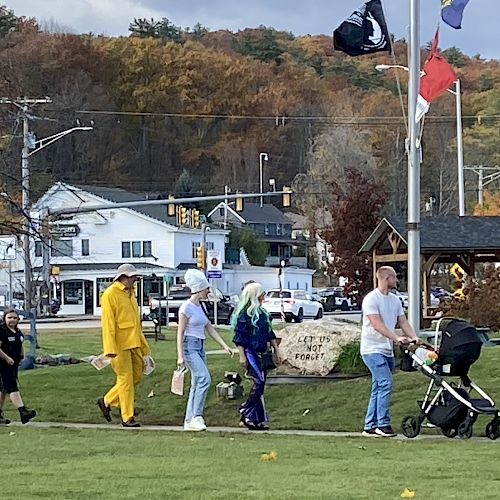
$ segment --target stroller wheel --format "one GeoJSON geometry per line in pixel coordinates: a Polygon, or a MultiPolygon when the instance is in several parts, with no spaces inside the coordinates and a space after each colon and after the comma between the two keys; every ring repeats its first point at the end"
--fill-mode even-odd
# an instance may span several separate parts
{"type": "Polygon", "coordinates": [[[472,435],[472,422],[466,419],[466,420],[459,425],[458,430],[458,434],[459,438],[464,439],[469,439],[472,435]]]}
{"type": "Polygon", "coordinates": [[[414,416],[408,416],[403,419],[401,426],[402,431],[403,435],[409,438],[413,438],[417,437],[420,432],[421,428],[421,422],[419,418],[414,416]]]}
{"type": "Polygon", "coordinates": [[[488,423],[486,427],[485,433],[488,438],[492,440],[497,440],[500,435],[499,422],[496,418],[494,420],[488,423]]]}
{"type": "Polygon", "coordinates": [[[446,437],[448,438],[452,438],[456,437],[458,432],[457,429],[453,429],[441,429],[441,433],[446,437]]]}

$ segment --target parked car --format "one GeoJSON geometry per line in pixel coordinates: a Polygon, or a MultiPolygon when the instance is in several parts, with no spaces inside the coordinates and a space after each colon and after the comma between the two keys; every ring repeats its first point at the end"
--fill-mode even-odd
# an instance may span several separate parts
{"type": "Polygon", "coordinates": [[[316,300],[313,300],[312,296],[304,290],[278,289],[272,289],[267,292],[263,304],[264,308],[269,312],[272,318],[280,318],[283,307],[284,318],[287,323],[293,321],[300,323],[306,317],[310,317],[315,319],[319,319],[323,317],[324,308],[322,304],[316,300]]]}
{"type": "Polygon", "coordinates": [[[332,292],[324,295],[323,298],[323,302],[324,310],[328,312],[334,311],[338,309],[344,311],[348,311],[354,308],[355,304],[351,298],[344,295],[342,290],[337,289],[332,292]]]}
{"type": "MultiPolygon", "coordinates": [[[[399,298],[404,308],[407,309],[408,307],[408,293],[406,292],[400,292],[399,290],[393,289],[391,292],[399,298]]],[[[440,298],[438,298],[431,290],[430,299],[430,303],[431,307],[439,307],[440,302],[440,298]]],[[[423,291],[422,293],[422,300],[423,298],[423,291]]]]}
{"type": "MultiPolygon", "coordinates": [[[[204,307],[211,322],[214,323],[215,319],[214,310],[214,292],[217,298],[217,324],[229,324],[231,316],[234,310],[236,305],[229,297],[222,294],[217,288],[211,290],[207,301],[202,301],[202,306],[204,307]]],[[[168,299],[169,322],[178,322],[179,311],[180,305],[192,295],[188,287],[171,287],[168,299]]],[[[149,318],[155,320],[160,321],[162,326],[166,324],[166,319],[167,297],[152,297],[149,302],[150,311],[149,318]],[[161,306],[161,316],[160,313],[160,304],[161,306]]]]}

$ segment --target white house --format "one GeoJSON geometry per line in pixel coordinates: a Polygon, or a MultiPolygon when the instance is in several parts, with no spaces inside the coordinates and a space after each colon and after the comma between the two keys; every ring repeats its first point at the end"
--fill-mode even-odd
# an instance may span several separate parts
{"type": "MultiPolygon", "coordinates": [[[[170,274],[178,283],[187,268],[196,266],[196,249],[202,242],[202,230],[176,225],[175,217],[168,217],[166,206],[155,205],[130,208],[105,209],[93,212],[61,217],[51,224],[50,258],[51,280],[61,303],[61,314],[100,314],[100,296],[112,280],[118,265],[127,262],[135,264],[144,276],[139,291],[143,298],[143,304],[147,304],[149,294],[163,293],[163,275],[170,274]]],[[[117,188],[71,185],[60,182],[51,187],[33,206],[33,213],[39,216],[43,208],[57,209],[106,204],[112,207],[114,203],[142,200],[146,197],[117,188]]],[[[212,229],[206,232],[206,249],[218,251],[224,260],[226,230],[212,229]]],[[[47,245],[40,240],[33,243],[33,264],[35,276],[41,275],[43,263],[43,252],[47,245]]]]}

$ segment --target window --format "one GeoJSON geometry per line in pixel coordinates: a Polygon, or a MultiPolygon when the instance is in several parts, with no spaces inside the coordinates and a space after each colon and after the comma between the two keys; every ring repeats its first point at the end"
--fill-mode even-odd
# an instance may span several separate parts
{"type": "Polygon", "coordinates": [[[278,235],[282,235],[282,226],[283,228],[282,224],[277,224],[276,227],[276,234],[278,235]]]}
{"type": "Polygon", "coordinates": [[[86,256],[90,255],[89,246],[89,239],[82,239],[81,242],[81,252],[82,256],[86,256]]]}
{"type": "Polygon", "coordinates": [[[113,281],[112,277],[108,278],[97,278],[96,282],[97,288],[96,301],[96,305],[97,307],[101,307],[101,299],[102,295],[109,285],[111,285],[113,281]]]}
{"type": "Polygon", "coordinates": [[[220,217],[224,217],[224,213],[225,211],[224,207],[219,207],[219,215],[220,217]]]}
{"type": "Polygon", "coordinates": [[[83,304],[83,281],[64,281],[63,284],[63,304],[68,305],[79,305],[83,304]]]}
{"type": "MultiPolygon", "coordinates": [[[[267,297],[270,298],[280,298],[280,292],[278,291],[270,291],[268,292],[267,293],[267,297]]],[[[281,297],[285,299],[286,298],[287,299],[291,298],[291,292],[287,291],[282,291],[281,293],[281,297]]]]}
{"type": "Polygon", "coordinates": [[[269,224],[266,223],[264,226],[264,233],[265,235],[269,235],[269,224]]]}
{"type": "Polygon", "coordinates": [[[131,251],[130,242],[122,242],[122,258],[130,258],[131,256],[131,251]]]}
{"type": "Polygon", "coordinates": [[[142,255],[142,246],[140,241],[133,241],[132,244],[132,257],[141,257],[142,255]]]}
{"type": "Polygon", "coordinates": [[[152,255],[152,242],[150,241],[143,241],[143,249],[142,256],[145,257],[151,257],[152,255]]]}
{"type": "Polygon", "coordinates": [[[43,243],[40,241],[36,241],[35,244],[35,257],[42,257],[43,255],[43,243]]]}
{"type": "Polygon", "coordinates": [[[195,259],[197,258],[197,248],[202,244],[199,242],[192,242],[192,258],[195,259]]]}
{"type": "Polygon", "coordinates": [[[214,242],[206,242],[206,248],[208,251],[213,250],[214,250],[214,242]]]}
{"type": "Polygon", "coordinates": [[[51,249],[51,256],[62,256],[71,257],[73,254],[73,240],[52,240],[51,249]]]}

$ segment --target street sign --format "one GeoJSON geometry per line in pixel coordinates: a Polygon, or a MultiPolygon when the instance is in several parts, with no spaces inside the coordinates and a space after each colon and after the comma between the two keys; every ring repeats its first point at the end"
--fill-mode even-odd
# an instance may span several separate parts
{"type": "Polygon", "coordinates": [[[8,237],[0,237],[0,260],[16,260],[16,239],[13,235],[8,237]]]}
{"type": "Polygon", "coordinates": [[[78,235],[80,231],[79,225],[73,224],[69,224],[71,225],[65,224],[66,225],[60,224],[53,224],[50,228],[50,232],[52,236],[57,237],[74,237],[78,235]]]}
{"type": "Polygon", "coordinates": [[[222,278],[222,267],[221,252],[216,250],[209,250],[207,253],[207,277],[210,279],[218,279],[222,278]]]}

